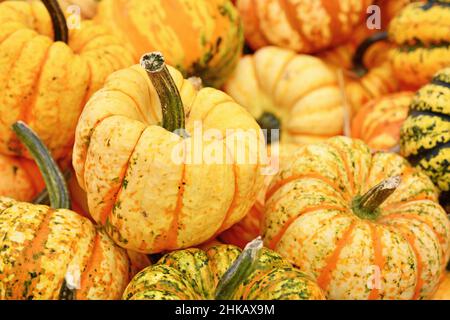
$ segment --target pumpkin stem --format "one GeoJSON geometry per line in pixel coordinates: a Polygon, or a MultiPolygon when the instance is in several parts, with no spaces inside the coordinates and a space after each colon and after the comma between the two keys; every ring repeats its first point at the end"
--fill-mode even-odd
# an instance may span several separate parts
{"type": "Polygon", "coordinates": [[[145,69],[159,97],[162,109],[162,127],[171,132],[175,132],[183,137],[183,133],[185,128],[185,116],[184,109],[180,94],[176,85],[165,63],[164,56],[159,52],[152,52],[144,55],[141,59],[140,63],[141,67],[145,69]]]}
{"type": "Polygon", "coordinates": [[[382,203],[397,189],[400,184],[401,180],[401,176],[394,176],[384,180],[372,188],[365,194],[362,196],[356,197],[353,202],[353,210],[355,214],[361,218],[365,219],[374,220],[379,216],[380,212],[379,208],[382,203]]]}
{"type": "MultiPolygon", "coordinates": [[[[277,130],[281,131],[281,121],[277,116],[272,113],[268,112],[264,112],[257,120],[258,125],[264,130],[267,130],[266,142],[267,144],[271,144],[273,142],[278,142],[276,141],[272,141],[271,130],[277,130]]],[[[278,138],[281,137],[279,133],[278,138]]]]}
{"type": "Polygon", "coordinates": [[[236,290],[249,275],[254,272],[258,263],[263,244],[261,237],[259,237],[248,243],[242,252],[231,266],[225,273],[220,280],[216,291],[215,298],[217,300],[231,300],[236,290]]]}
{"type": "Polygon", "coordinates": [[[364,56],[367,50],[374,44],[378,42],[384,41],[388,39],[388,33],[384,31],[385,32],[379,32],[374,34],[367,38],[360,44],[356,50],[352,59],[353,67],[353,72],[360,77],[364,76],[368,71],[368,70],[364,64],[364,56]]]}
{"type": "Polygon", "coordinates": [[[57,0],[42,0],[42,1],[50,15],[53,27],[54,33],[54,41],[61,41],[68,44],[69,37],[68,34],[69,34],[65,16],[57,0]]]}
{"type": "Polygon", "coordinates": [[[27,126],[24,122],[19,121],[13,124],[12,128],[20,140],[25,146],[33,157],[37,164],[44,179],[49,196],[51,207],[57,209],[70,209],[70,205],[69,194],[65,180],[63,175],[55,162],[46,146],[42,142],[33,130],[27,126]]]}

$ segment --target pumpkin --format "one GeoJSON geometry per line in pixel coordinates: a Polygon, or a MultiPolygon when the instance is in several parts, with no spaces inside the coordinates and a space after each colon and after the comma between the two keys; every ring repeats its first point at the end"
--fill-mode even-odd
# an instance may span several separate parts
{"type": "Polygon", "coordinates": [[[415,96],[410,106],[410,112],[408,117],[402,126],[400,143],[401,147],[401,154],[405,156],[415,166],[420,168],[426,172],[435,184],[443,191],[450,191],[450,79],[450,68],[446,68],[436,74],[431,83],[421,88],[415,96]]]}
{"type": "Polygon", "coordinates": [[[96,15],[99,0],[58,0],[61,6],[66,12],[71,13],[73,14],[72,10],[77,7],[79,8],[80,12],[82,18],[91,19],[96,15]]]}
{"type": "Polygon", "coordinates": [[[133,50],[136,61],[145,53],[154,49],[164,53],[167,63],[177,68],[185,77],[196,76],[201,78],[206,85],[219,88],[235,67],[241,53],[243,45],[243,33],[241,21],[236,9],[229,0],[152,0],[148,1],[136,0],[103,0],[99,5],[96,21],[106,26],[113,32],[121,37],[133,50]]]}
{"type": "Polygon", "coordinates": [[[170,67],[165,67],[164,58],[160,53],[145,54],[140,64],[117,72],[109,77],[104,87],[93,96],[86,106],[78,123],[73,154],[73,164],[81,187],[86,191],[90,212],[95,221],[106,228],[111,237],[122,247],[145,253],[154,253],[194,246],[212,238],[243,218],[255,201],[259,189],[262,183],[260,151],[266,147],[258,124],[246,111],[223,92],[208,87],[196,92],[190,81],[183,80],[181,73],[170,67]]]}
{"type": "Polygon", "coordinates": [[[205,251],[195,248],[177,251],[166,254],[154,265],[145,269],[135,276],[124,293],[123,298],[127,300],[209,300],[213,299],[222,300],[255,300],[259,299],[270,300],[303,300],[324,299],[323,294],[318,286],[301,272],[293,267],[279,255],[274,252],[262,247],[262,240],[256,240],[248,245],[242,252],[239,248],[229,245],[219,245],[211,247],[205,251]]]}
{"type": "Polygon", "coordinates": [[[237,6],[243,20],[245,37],[249,45],[255,50],[266,46],[273,45],[292,50],[301,53],[315,53],[324,49],[343,43],[352,33],[355,27],[362,22],[366,15],[367,6],[371,4],[372,0],[324,0],[320,1],[300,0],[238,0],[237,6]]]}
{"type": "Polygon", "coordinates": [[[450,38],[450,34],[449,30],[450,24],[450,1],[446,0],[430,0],[425,3],[422,2],[412,3],[405,7],[391,22],[389,26],[389,37],[398,47],[392,54],[391,60],[396,75],[403,85],[414,89],[418,88],[429,82],[435,73],[441,69],[450,65],[450,49],[448,45],[450,38]]]}
{"type": "Polygon", "coordinates": [[[352,137],[363,140],[372,150],[383,151],[393,150],[399,146],[400,134],[400,129],[408,114],[409,106],[415,93],[407,91],[387,95],[369,102],[362,107],[352,121],[352,137]]]}
{"type": "Polygon", "coordinates": [[[411,167],[405,159],[394,153],[379,152],[372,154],[368,146],[359,140],[342,137],[335,137],[321,143],[301,147],[292,158],[288,165],[283,167],[271,184],[266,195],[265,216],[263,227],[264,242],[267,247],[276,251],[317,281],[329,299],[428,299],[436,289],[448,260],[450,251],[450,222],[444,210],[438,203],[438,192],[430,179],[422,172],[411,167]]]}
{"type": "Polygon", "coordinates": [[[382,29],[385,30],[389,25],[393,18],[395,18],[400,11],[409,4],[417,0],[376,0],[374,4],[379,6],[380,8],[382,29]]]}
{"type": "Polygon", "coordinates": [[[68,32],[64,16],[55,0],[45,0],[32,2],[8,1],[0,3],[0,153],[12,156],[22,155],[30,158],[11,130],[11,125],[19,119],[30,125],[41,137],[56,159],[63,157],[68,154],[72,147],[76,123],[87,98],[101,86],[107,76],[113,71],[132,64],[132,56],[121,44],[119,39],[111,35],[103,28],[95,25],[89,21],[82,21],[80,29],[74,29],[68,32]]]}
{"type": "Polygon", "coordinates": [[[264,177],[264,185],[260,190],[256,201],[249,211],[242,220],[235,224],[230,228],[219,235],[219,239],[224,243],[234,245],[244,249],[246,244],[261,235],[261,224],[263,220],[264,205],[265,199],[265,194],[270,183],[282,164],[289,161],[290,157],[299,146],[294,144],[277,144],[276,149],[273,148],[276,143],[272,142],[272,144],[268,146],[268,153],[271,158],[273,158],[274,163],[272,163],[274,172],[264,177]]]}
{"type": "Polygon", "coordinates": [[[52,207],[21,202],[0,196],[0,255],[2,263],[0,265],[0,299],[119,299],[132,275],[129,259],[125,251],[115,245],[103,231],[99,230],[87,219],[67,209],[70,204],[64,178],[46,148],[35,134],[22,122],[14,123],[14,130],[36,160],[48,188],[52,207]]]}
{"type": "Polygon", "coordinates": [[[275,47],[267,47],[257,51],[254,55],[247,55],[241,59],[234,73],[225,85],[224,90],[240,104],[246,108],[258,121],[263,129],[281,127],[281,142],[301,144],[319,141],[335,135],[341,134],[343,129],[343,115],[344,111],[341,91],[340,91],[336,74],[332,71],[318,58],[307,55],[299,55],[292,51],[275,47]]]}
{"type": "Polygon", "coordinates": [[[437,291],[433,296],[433,300],[450,300],[450,272],[447,272],[437,291]]]}
{"type": "Polygon", "coordinates": [[[15,157],[0,155],[0,196],[9,197],[21,201],[31,201],[45,186],[38,169],[34,162],[34,161],[19,157],[15,157]]]}

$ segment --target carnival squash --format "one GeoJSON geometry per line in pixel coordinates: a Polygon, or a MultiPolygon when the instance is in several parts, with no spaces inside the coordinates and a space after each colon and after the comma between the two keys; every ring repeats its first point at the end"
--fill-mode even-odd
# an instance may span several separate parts
{"type": "Polygon", "coordinates": [[[421,2],[411,3],[400,12],[391,22],[389,26],[389,37],[398,47],[393,53],[391,58],[393,67],[397,78],[406,86],[415,90],[429,82],[435,73],[441,69],[450,66],[450,49],[449,45],[450,39],[450,0],[429,0],[425,3],[421,2]]]}
{"type": "Polygon", "coordinates": [[[240,56],[243,45],[243,32],[240,18],[235,7],[229,0],[146,0],[103,0],[99,5],[96,21],[106,26],[113,32],[121,37],[125,43],[129,44],[134,53],[136,62],[146,52],[156,50],[164,54],[168,64],[177,68],[186,77],[195,76],[200,77],[207,86],[220,87],[233,70],[240,56]]]}
{"type": "Polygon", "coordinates": [[[436,74],[432,81],[417,92],[410,106],[410,112],[408,117],[404,123],[401,130],[401,153],[408,158],[411,163],[425,171],[436,185],[443,191],[450,191],[450,68],[446,68],[436,74]]]}
{"type": "Polygon", "coordinates": [[[323,293],[318,286],[301,272],[293,267],[279,255],[274,252],[262,247],[262,240],[254,240],[242,252],[238,247],[227,245],[219,245],[211,247],[205,251],[198,249],[189,249],[172,252],[162,257],[158,263],[141,271],[129,284],[123,296],[127,300],[209,300],[213,299],[242,300],[303,300],[324,299],[323,293]]]}
{"type": "Polygon", "coordinates": [[[129,259],[125,251],[114,244],[104,231],[99,230],[88,220],[69,210],[70,202],[63,176],[52,159],[49,152],[34,133],[24,123],[15,123],[14,130],[36,160],[46,182],[52,208],[18,201],[0,196],[0,299],[116,299],[120,297],[131,276],[129,259]]]}
{"type": "Polygon", "coordinates": [[[76,123],[87,98],[101,86],[108,75],[115,70],[131,65],[133,60],[131,54],[121,44],[119,39],[110,34],[103,28],[95,25],[89,21],[82,21],[80,28],[68,31],[63,13],[58,6],[56,0],[26,2],[8,1],[0,3],[0,153],[13,156],[21,155],[29,157],[11,130],[11,125],[18,120],[22,120],[31,126],[41,137],[57,160],[68,154],[72,147],[76,123]]]}
{"type": "Polygon", "coordinates": [[[444,210],[438,203],[438,192],[430,179],[422,172],[411,167],[405,159],[394,153],[373,153],[362,141],[343,137],[335,137],[324,142],[301,147],[292,158],[291,162],[282,168],[270,186],[266,196],[265,215],[263,234],[265,244],[283,256],[318,282],[329,299],[423,299],[431,297],[438,285],[448,260],[450,251],[450,222],[444,210]]]}
{"type": "Polygon", "coordinates": [[[244,33],[248,44],[255,50],[266,46],[273,45],[296,51],[300,53],[314,53],[344,42],[350,36],[357,25],[362,22],[366,14],[366,10],[371,0],[282,0],[238,0],[237,5],[238,9],[241,14],[244,25],[244,33]]]}
{"type": "Polygon", "coordinates": [[[182,74],[170,67],[166,68],[161,53],[151,53],[142,58],[142,66],[135,66],[116,72],[109,77],[104,87],[93,96],[84,109],[77,126],[73,159],[73,163],[80,185],[87,193],[90,212],[97,223],[105,226],[109,234],[120,246],[145,253],[152,253],[194,246],[208,240],[243,218],[255,201],[258,191],[262,184],[260,150],[266,146],[257,122],[227,95],[215,89],[207,88],[196,91],[191,83],[183,79],[182,74]]]}
{"type": "Polygon", "coordinates": [[[407,91],[392,94],[370,101],[361,108],[352,121],[352,137],[363,140],[372,150],[381,151],[392,151],[399,148],[400,138],[400,130],[408,114],[409,106],[415,93],[407,91]]]}
{"type": "Polygon", "coordinates": [[[223,89],[243,106],[257,119],[263,129],[281,127],[281,142],[286,143],[295,143],[300,144],[318,141],[342,133],[343,129],[343,116],[344,112],[342,95],[338,85],[337,75],[332,71],[318,58],[307,55],[299,55],[292,51],[275,47],[267,47],[257,51],[254,55],[247,55],[241,59],[235,71],[223,89]]]}

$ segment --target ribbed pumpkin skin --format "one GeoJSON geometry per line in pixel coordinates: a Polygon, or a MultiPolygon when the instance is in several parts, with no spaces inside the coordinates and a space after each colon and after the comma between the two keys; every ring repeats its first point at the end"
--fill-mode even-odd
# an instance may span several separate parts
{"type": "Polygon", "coordinates": [[[352,137],[363,140],[372,150],[383,151],[388,151],[399,144],[400,136],[400,130],[404,121],[407,117],[410,104],[415,93],[406,91],[385,96],[381,98],[370,101],[362,107],[352,121],[352,137]]]}
{"type": "Polygon", "coordinates": [[[225,85],[224,89],[229,94],[241,105],[245,107],[255,118],[259,118],[263,112],[270,112],[276,115],[281,121],[281,138],[283,143],[294,143],[301,144],[319,141],[331,136],[341,134],[343,129],[343,112],[342,95],[339,89],[336,74],[332,71],[318,58],[307,55],[299,55],[292,51],[275,47],[267,47],[257,51],[254,55],[249,55],[242,58],[230,79],[225,85]]]}
{"type": "Polygon", "coordinates": [[[265,245],[279,253],[318,282],[329,299],[420,299],[429,298],[436,288],[449,257],[450,223],[445,212],[437,201],[438,192],[431,181],[425,174],[410,167],[406,160],[394,153],[376,153],[372,155],[370,149],[361,141],[337,136],[319,144],[309,145],[299,149],[288,166],[284,167],[272,183],[267,194],[263,234],[265,245]],[[366,193],[369,189],[387,178],[401,174],[401,185],[379,208],[380,214],[376,220],[361,219],[353,211],[351,205],[354,197],[366,193]],[[376,286],[372,289],[367,286],[376,275],[377,267],[380,272],[381,290],[376,286]]]}
{"type": "MultiPolygon", "coordinates": [[[[234,245],[242,248],[254,239],[261,235],[261,225],[263,221],[264,213],[265,194],[272,180],[276,176],[275,175],[268,175],[264,177],[264,185],[260,190],[256,201],[244,218],[229,229],[224,231],[219,235],[219,239],[223,241],[224,243],[234,245]]],[[[298,145],[292,144],[281,144],[277,147],[279,148],[278,163],[273,165],[277,165],[280,167],[285,163],[290,161],[290,158],[299,147],[298,145]]],[[[268,153],[271,153],[271,146],[268,146],[268,153]]]]}
{"type": "Polygon", "coordinates": [[[133,64],[132,56],[120,43],[119,39],[107,33],[105,29],[87,21],[83,21],[80,29],[71,30],[69,36],[69,45],[59,42],[53,42],[53,30],[48,12],[40,1],[31,2],[7,1],[0,4],[0,152],[7,155],[28,155],[18,141],[10,126],[19,119],[27,123],[42,139],[57,160],[66,155],[72,147],[76,124],[86,99],[101,86],[108,75],[113,71],[133,64]]]}
{"type": "MultiPolygon", "coordinates": [[[[204,162],[197,164],[188,161],[177,163],[173,158],[174,149],[181,146],[195,146],[202,137],[196,133],[194,126],[200,121],[204,132],[209,129],[217,129],[225,138],[227,129],[251,130],[258,134],[260,129],[255,120],[240,106],[224,93],[211,88],[196,91],[191,83],[183,79],[182,74],[170,67],[170,72],[180,92],[185,109],[187,130],[192,136],[185,140],[157,125],[161,120],[161,108],[157,94],[146,73],[139,65],[113,73],[108,79],[103,89],[97,92],[85,107],[78,124],[73,155],[73,163],[80,185],[87,193],[90,212],[95,221],[106,226],[109,234],[120,246],[141,252],[154,253],[197,245],[211,238],[243,218],[253,204],[263,181],[259,169],[261,165],[260,152],[246,138],[243,144],[243,154],[237,155],[228,150],[225,140],[218,139],[214,144],[223,150],[223,163],[208,164],[204,162]],[[255,163],[238,163],[238,156],[253,159],[255,163]]],[[[203,150],[211,149],[212,143],[205,140],[203,150]]],[[[258,136],[259,147],[264,148],[264,140],[258,136]]]]}
{"type": "MultiPolygon", "coordinates": [[[[216,289],[219,281],[241,252],[238,247],[226,245],[217,245],[205,251],[198,249],[189,249],[170,253],[166,255],[156,264],[138,273],[128,286],[123,296],[125,300],[209,300],[214,299],[216,289]]],[[[257,270],[247,277],[237,289],[233,299],[238,300],[324,300],[323,294],[318,286],[301,272],[293,267],[279,255],[274,252],[263,248],[257,270]]]]}
{"type": "Polygon", "coordinates": [[[20,201],[29,201],[41,191],[45,186],[38,169],[34,162],[34,161],[18,157],[5,156],[0,154],[0,196],[10,197],[20,201]]]}
{"type": "Polygon", "coordinates": [[[448,44],[450,40],[449,24],[450,18],[450,1],[433,1],[433,4],[420,2],[410,4],[393,19],[389,27],[389,38],[400,47],[393,52],[391,60],[396,74],[399,80],[407,86],[415,89],[424,85],[429,82],[435,73],[441,69],[450,65],[450,49],[448,44]]]}
{"type": "Polygon", "coordinates": [[[47,207],[13,200],[8,198],[0,197],[0,294],[0,299],[58,299],[64,278],[68,272],[75,274],[79,269],[80,281],[80,286],[75,295],[75,299],[119,299],[131,276],[129,261],[125,251],[114,244],[104,232],[98,231],[93,224],[86,219],[71,211],[63,209],[54,210],[47,207]]]}
{"type": "Polygon", "coordinates": [[[144,53],[155,50],[162,52],[166,59],[167,63],[177,68],[186,76],[196,76],[201,77],[205,85],[219,88],[233,70],[240,56],[243,45],[243,33],[241,21],[236,9],[229,0],[146,0],[103,0],[99,5],[96,21],[106,26],[113,32],[118,35],[134,49],[135,59],[138,60],[144,53]]]}
{"type": "Polygon", "coordinates": [[[372,2],[368,0],[242,0],[238,0],[237,5],[238,9],[242,16],[245,36],[248,43],[255,50],[269,45],[273,45],[293,50],[302,53],[314,53],[319,51],[344,42],[351,34],[356,26],[362,21],[366,14],[366,8],[372,2]]]}
{"type": "Polygon", "coordinates": [[[450,68],[446,68],[436,74],[431,83],[421,88],[415,96],[410,107],[410,114],[404,123],[401,130],[401,153],[408,158],[410,162],[425,171],[439,188],[446,191],[450,190],[450,68]]]}

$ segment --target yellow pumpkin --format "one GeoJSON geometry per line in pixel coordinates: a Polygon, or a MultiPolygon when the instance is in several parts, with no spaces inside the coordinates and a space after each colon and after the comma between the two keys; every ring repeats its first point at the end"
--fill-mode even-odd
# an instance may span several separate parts
{"type": "Polygon", "coordinates": [[[400,138],[400,130],[408,115],[409,106],[413,99],[414,93],[409,91],[406,91],[388,95],[372,100],[362,107],[352,121],[352,137],[363,140],[372,150],[383,151],[387,151],[399,148],[400,138]]]}
{"type": "Polygon", "coordinates": [[[450,222],[445,212],[438,202],[438,190],[424,173],[411,167],[405,159],[394,153],[373,153],[362,141],[343,137],[335,137],[321,143],[301,147],[292,158],[291,162],[282,168],[270,186],[266,196],[265,217],[263,231],[264,243],[315,279],[330,299],[423,299],[431,297],[438,285],[449,258],[450,248],[450,222]]]}
{"type": "Polygon", "coordinates": [[[397,77],[405,86],[413,89],[417,89],[426,84],[431,80],[435,73],[444,68],[450,66],[450,49],[448,44],[450,40],[450,0],[429,0],[425,2],[414,2],[405,7],[391,22],[389,26],[389,37],[398,47],[392,54],[391,61],[397,77]]]}
{"type": "Polygon", "coordinates": [[[344,113],[342,94],[339,87],[337,75],[331,70],[318,58],[307,55],[299,55],[292,51],[275,47],[267,47],[257,51],[254,55],[247,55],[241,59],[235,71],[224,87],[225,91],[252,114],[258,121],[263,129],[269,128],[268,123],[276,122],[281,128],[281,142],[303,144],[322,140],[342,133],[344,113]]]}
{"type": "Polygon", "coordinates": [[[352,33],[354,28],[365,19],[367,6],[373,1],[369,0],[317,0],[313,1],[307,0],[238,0],[237,5],[243,20],[245,37],[249,45],[255,50],[269,45],[273,45],[296,51],[300,53],[314,53],[344,42],[352,33]]]}
{"type": "Polygon", "coordinates": [[[55,0],[26,2],[8,1],[0,3],[0,153],[13,156],[22,155],[29,157],[14,135],[10,127],[16,120],[23,120],[35,130],[49,148],[55,158],[59,159],[69,153],[72,147],[77,120],[87,99],[94,92],[101,87],[105,79],[111,72],[132,64],[132,56],[121,44],[120,40],[107,32],[105,28],[94,25],[91,21],[82,21],[79,29],[67,30],[65,19],[55,0]],[[48,11],[44,5],[48,6],[48,11]]]}
{"type": "Polygon", "coordinates": [[[68,193],[62,174],[52,159],[48,150],[34,133],[24,123],[15,123],[14,129],[20,139],[36,160],[46,182],[52,207],[21,202],[0,196],[0,263],[0,299],[118,299],[138,268],[134,267],[125,251],[114,244],[104,231],[100,230],[87,219],[67,209],[70,205],[68,193]]]}
{"type": "Polygon", "coordinates": [[[183,79],[181,73],[170,67],[166,68],[163,57],[157,52],[143,56],[142,66],[135,66],[116,72],[109,77],[104,87],[93,96],[84,109],[77,126],[73,159],[73,163],[80,186],[87,192],[89,211],[97,223],[104,225],[110,235],[120,246],[141,252],[154,253],[197,245],[213,237],[243,218],[255,201],[259,189],[262,184],[260,150],[265,144],[257,123],[245,110],[224,93],[211,88],[205,88],[197,91],[190,82],[183,79]],[[234,145],[241,132],[254,136],[234,145]],[[203,145],[203,150],[197,151],[198,144],[203,145]],[[212,132],[212,138],[205,137],[212,132]]]}
{"type": "Polygon", "coordinates": [[[240,18],[233,4],[228,0],[127,0],[103,0],[99,5],[96,21],[108,27],[111,31],[120,36],[125,43],[129,44],[134,53],[136,62],[145,53],[152,50],[158,50],[164,54],[168,64],[174,66],[187,77],[192,76],[200,77],[207,86],[220,87],[234,68],[240,56],[243,45],[243,33],[240,18]]]}

